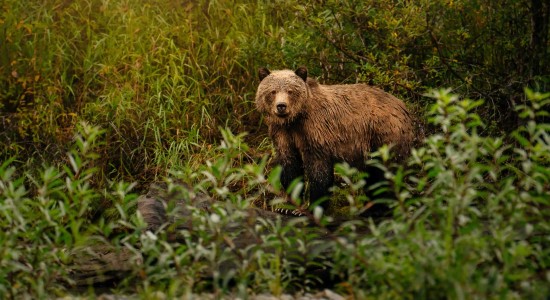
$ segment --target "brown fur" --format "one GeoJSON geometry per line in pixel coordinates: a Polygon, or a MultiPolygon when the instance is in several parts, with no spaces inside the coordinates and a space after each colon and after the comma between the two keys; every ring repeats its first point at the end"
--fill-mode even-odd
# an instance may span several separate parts
{"type": "Polygon", "coordinates": [[[333,165],[338,162],[347,162],[352,166],[364,170],[369,154],[385,144],[391,145],[393,153],[398,160],[408,156],[414,137],[414,128],[412,119],[403,102],[391,95],[379,89],[363,84],[339,85],[321,85],[315,80],[307,77],[307,69],[302,67],[295,71],[283,70],[270,72],[266,69],[260,69],[260,83],[256,96],[256,105],[258,110],[265,115],[266,122],[277,153],[277,162],[283,166],[282,182],[285,189],[294,178],[304,175],[310,182],[310,200],[314,201],[328,193],[328,188],[333,184],[333,165]]]}

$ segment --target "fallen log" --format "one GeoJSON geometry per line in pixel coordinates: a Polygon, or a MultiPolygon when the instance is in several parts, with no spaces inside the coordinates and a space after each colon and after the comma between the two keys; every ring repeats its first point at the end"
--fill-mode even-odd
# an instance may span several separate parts
{"type": "MultiPolygon", "coordinates": [[[[183,184],[170,185],[166,184],[153,184],[147,193],[137,199],[137,213],[141,216],[147,225],[145,230],[155,234],[166,234],[167,241],[171,243],[183,243],[191,234],[182,234],[197,230],[193,214],[212,214],[220,203],[204,194],[193,192],[191,188],[183,184]]],[[[255,207],[241,208],[236,208],[230,204],[224,204],[224,208],[241,215],[223,227],[225,243],[220,244],[221,251],[228,247],[232,250],[245,249],[250,246],[258,245],[267,253],[275,251],[262,244],[262,240],[257,231],[251,229],[258,225],[264,225],[269,222],[283,226],[291,223],[293,230],[308,230],[308,233],[315,233],[315,239],[319,242],[311,244],[317,249],[307,249],[319,254],[317,258],[329,259],[331,250],[328,242],[338,237],[331,231],[340,225],[345,219],[335,221],[327,226],[318,226],[311,214],[307,213],[303,216],[287,215],[255,207]]],[[[116,247],[108,244],[100,246],[91,246],[84,249],[78,249],[79,257],[71,268],[72,286],[85,286],[103,284],[124,279],[140,264],[140,257],[139,248],[116,247]]],[[[284,249],[288,257],[294,257],[299,260],[308,260],[295,249],[284,249]]],[[[328,272],[325,268],[307,271],[321,278],[328,278],[328,272]]],[[[220,273],[234,267],[231,261],[220,264],[220,273]]],[[[270,234],[269,226],[263,229],[263,234],[270,234]]],[[[328,265],[322,261],[317,261],[317,265],[328,265]]]]}

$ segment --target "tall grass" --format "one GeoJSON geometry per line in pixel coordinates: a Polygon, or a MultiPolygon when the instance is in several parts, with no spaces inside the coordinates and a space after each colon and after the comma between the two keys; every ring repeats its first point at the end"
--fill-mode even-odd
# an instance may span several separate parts
{"type": "Polygon", "coordinates": [[[204,142],[211,143],[219,138],[218,127],[228,127],[235,131],[257,131],[258,117],[252,107],[256,66],[270,62],[284,65],[282,57],[265,57],[265,53],[280,53],[276,40],[267,37],[281,30],[272,24],[264,10],[257,5],[239,1],[215,1],[183,4],[176,1],[108,1],[102,2],[64,1],[33,2],[7,1],[2,17],[2,43],[0,50],[2,60],[2,104],[5,122],[2,137],[8,146],[2,150],[3,157],[41,153],[48,159],[59,157],[67,150],[66,146],[79,119],[105,128],[107,142],[102,150],[106,158],[103,168],[108,178],[151,179],[163,174],[166,167],[178,161],[187,161],[201,150],[204,142]]]}

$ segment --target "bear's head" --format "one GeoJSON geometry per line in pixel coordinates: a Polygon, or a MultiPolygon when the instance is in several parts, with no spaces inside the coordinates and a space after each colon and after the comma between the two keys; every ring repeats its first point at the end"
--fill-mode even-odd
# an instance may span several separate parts
{"type": "Polygon", "coordinates": [[[287,70],[280,70],[271,72],[265,68],[259,69],[259,75],[260,83],[256,95],[255,103],[258,111],[266,116],[268,124],[278,124],[283,125],[291,123],[304,113],[304,106],[306,104],[309,94],[307,83],[307,68],[301,67],[295,71],[287,70]]]}

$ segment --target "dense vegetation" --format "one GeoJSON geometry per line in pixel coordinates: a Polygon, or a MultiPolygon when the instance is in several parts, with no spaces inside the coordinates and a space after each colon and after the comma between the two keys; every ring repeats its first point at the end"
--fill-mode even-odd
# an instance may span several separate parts
{"type": "MultiPolygon", "coordinates": [[[[94,245],[106,245],[133,253],[130,274],[118,287],[122,291],[179,296],[204,292],[239,295],[267,292],[277,295],[290,291],[317,289],[325,285],[358,298],[464,298],[545,298],[550,292],[550,126],[548,122],[550,71],[549,30],[550,4],[538,0],[472,1],[259,1],[221,0],[191,2],[170,0],[114,1],[30,1],[2,0],[0,18],[0,298],[63,296],[74,281],[69,266],[94,245]],[[386,149],[381,149],[376,163],[387,170],[388,186],[397,196],[390,204],[394,215],[381,220],[361,219],[330,226],[330,218],[317,212],[288,224],[258,218],[248,229],[262,243],[238,250],[230,245],[242,232],[223,230],[250,217],[244,210],[272,198],[278,191],[278,168],[270,164],[272,149],[261,117],[253,108],[257,67],[293,68],[306,65],[324,83],[370,82],[402,98],[425,126],[426,138],[404,166],[390,166],[386,149]],[[135,209],[136,196],[154,181],[166,181],[170,190],[179,188],[173,181],[185,182],[194,191],[216,200],[208,212],[196,208],[191,217],[195,229],[182,232],[187,242],[171,242],[164,230],[149,232],[135,209]],[[312,269],[328,270],[328,279],[308,271],[312,269]],[[324,228],[332,232],[320,242],[324,228]],[[316,226],[297,226],[312,221],[316,226]],[[236,262],[229,270],[225,262],[236,262]]],[[[365,176],[341,164],[336,170],[342,183],[337,197],[348,200],[350,216],[369,202],[360,192],[365,176]]]]}

